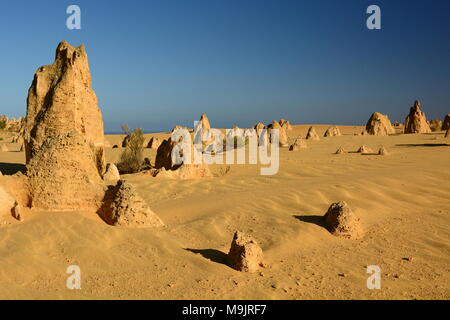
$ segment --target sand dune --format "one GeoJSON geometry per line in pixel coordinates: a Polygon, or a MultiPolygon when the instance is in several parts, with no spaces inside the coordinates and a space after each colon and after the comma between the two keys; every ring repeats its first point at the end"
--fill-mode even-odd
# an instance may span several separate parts
{"type": "MultiPolygon", "coordinates": [[[[166,225],[159,229],[130,229],[106,225],[98,216],[89,212],[23,212],[24,221],[19,223],[11,217],[3,217],[0,227],[0,299],[34,299],[57,298],[82,299],[404,299],[450,299],[450,281],[450,145],[442,133],[383,136],[361,136],[363,127],[339,126],[342,136],[308,140],[308,147],[292,153],[286,147],[280,150],[280,172],[273,176],[260,176],[258,167],[253,165],[232,165],[225,175],[227,165],[211,165],[215,178],[196,180],[156,179],[144,173],[121,176],[133,185],[166,225]],[[254,274],[238,272],[226,265],[224,259],[236,230],[242,230],[256,239],[263,250],[267,267],[254,274]],[[362,220],[366,233],[362,240],[351,240],[334,237],[323,227],[322,218],[331,203],[345,200],[362,220]],[[67,290],[66,285],[66,268],[73,264],[81,266],[82,290],[67,290]],[[382,290],[367,290],[367,265],[379,265],[382,271],[382,290]],[[384,145],[390,156],[353,154],[363,144],[376,151],[384,145]],[[339,155],[333,154],[340,146],[351,152],[339,155]]],[[[3,142],[11,152],[0,152],[0,169],[6,176],[24,168],[25,157],[18,144],[3,142]]],[[[305,136],[310,125],[293,125],[293,130],[288,132],[290,145],[299,136],[305,136]]],[[[117,162],[122,149],[106,148],[106,162],[117,162]]],[[[124,135],[105,136],[111,146],[120,145],[124,135]]],[[[320,137],[331,126],[313,125],[320,137]]],[[[145,155],[154,163],[156,149],[145,149],[145,155]]],[[[169,133],[147,134],[147,141],[153,136],[167,138],[169,133]]]]}

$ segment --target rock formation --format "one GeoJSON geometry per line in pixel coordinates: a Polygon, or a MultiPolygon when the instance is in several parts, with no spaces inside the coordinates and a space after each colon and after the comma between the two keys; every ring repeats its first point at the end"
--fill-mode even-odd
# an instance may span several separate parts
{"type": "Polygon", "coordinates": [[[447,130],[444,137],[446,138],[450,138],[450,128],[448,129],[447,130]]]}
{"type": "Polygon", "coordinates": [[[337,126],[333,126],[329,128],[325,131],[324,137],[341,136],[341,133],[338,127],[337,126]]]}
{"type": "Polygon", "coordinates": [[[409,116],[406,117],[404,131],[405,134],[416,133],[430,133],[431,131],[430,127],[426,119],[425,113],[420,110],[421,103],[416,100],[413,107],[410,108],[409,116]]]}
{"type": "Polygon", "coordinates": [[[376,112],[372,114],[372,115],[368,121],[365,128],[364,134],[366,134],[378,136],[387,136],[390,134],[394,134],[395,130],[390,121],[387,115],[384,115],[380,113],[376,112]]]}
{"type": "Polygon", "coordinates": [[[357,239],[361,238],[363,234],[362,229],[360,225],[360,221],[355,215],[351,209],[344,200],[339,202],[334,203],[330,206],[324,217],[325,224],[329,232],[336,236],[352,239],[357,239]]]}
{"type": "Polygon", "coordinates": [[[239,271],[249,272],[252,273],[257,271],[260,267],[264,266],[263,261],[263,254],[262,250],[254,239],[250,236],[246,235],[241,232],[237,231],[234,235],[228,255],[228,261],[230,266],[239,271]]]}
{"type": "Polygon", "coordinates": [[[378,152],[378,155],[389,155],[389,153],[387,149],[383,146],[381,146],[378,152]]]}
{"type": "Polygon", "coordinates": [[[106,171],[103,177],[104,181],[116,181],[120,180],[120,175],[119,171],[117,167],[114,163],[108,163],[106,167],[106,171]]]}
{"type": "Polygon", "coordinates": [[[22,208],[18,202],[16,201],[13,208],[12,209],[12,215],[15,219],[19,221],[23,221],[22,210],[22,208]]]}
{"type": "Polygon", "coordinates": [[[162,142],[161,139],[160,139],[156,137],[152,137],[149,142],[147,146],[147,148],[154,149],[158,149],[162,142]]]}
{"type": "Polygon", "coordinates": [[[359,153],[365,154],[369,153],[373,153],[373,150],[370,148],[364,145],[363,145],[356,151],[359,153]]]}
{"type": "Polygon", "coordinates": [[[343,148],[343,147],[339,147],[335,153],[336,154],[344,154],[348,152],[343,148]]]}
{"type": "Polygon", "coordinates": [[[441,120],[436,119],[429,121],[429,125],[432,132],[441,131],[441,130],[443,123],[441,120]]]}
{"type": "Polygon", "coordinates": [[[442,124],[441,130],[445,131],[449,129],[450,127],[450,114],[447,114],[444,119],[444,120],[442,124]]]}
{"type": "Polygon", "coordinates": [[[314,127],[311,126],[308,130],[306,137],[306,139],[311,140],[320,140],[320,138],[318,134],[316,132],[314,128],[314,127]]]}
{"type": "Polygon", "coordinates": [[[287,134],[286,127],[281,127],[281,126],[275,119],[269,127],[269,139],[270,143],[274,143],[272,141],[272,130],[278,130],[279,142],[279,146],[282,147],[288,147],[288,138],[287,134]]]}
{"type": "Polygon", "coordinates": [[[265,125],[261,122],[257,123],[254,127],[254,128],[259,135],[258,131],[260,130],[267,129],[265,125]]]}
{"type": "Polygon", "coordinates": [[[294,129],[293,128],[289,120],[287,120],[281,119],[279,122],[280,126],[285,128],[285,129],[290,131],[294,129]]]}
{"type": "Polygon", "coordinates": [[[91,78],[86,51],[83,45],[76,48],[64,41],[59,44],[56,50],[56,56],[53,64],[41,67],[36,71],[33,82],[28,92],[27,107],[27,114],[25,119],[24,130],[26,161],[28,165],[50,137],[63,136],[70,132],[77,132],[86,140],[86,144],[90,152],[86,156],[92,159],[96,166],[99,174],[103,174],[105,168],[104,147],[104,134],[102,116],[98,107],[97,98],[91,86],[91,78]]]}
{"type": "Polygon", "coordinates": [[[307,144],[306,144],[305,140],[298,136],[294,143],[290,146],[289,151],[297,151],[302,148],[307,148],[307,144]]]}
{"type": "Polygon", "coordinates": [[[138,194],[131,184],[123,180],[119,180],[117,185],[110,187],[104,199],[103,204],[98,213],[106,223],[115,226],[133,227],[137,228],[150,227],[160,227],[164,225],[160,218],[155,214],[138,194]]]}

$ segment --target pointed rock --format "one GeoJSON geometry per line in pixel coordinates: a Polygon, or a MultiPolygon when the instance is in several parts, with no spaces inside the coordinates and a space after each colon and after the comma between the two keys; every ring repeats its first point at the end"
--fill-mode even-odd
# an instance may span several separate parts
{"type": "Polygon", "coordinates": [[[431,129],[426,119],[425,113],[420,110],[421,103],[416,100],[413,107],[410,108],[409,114],[406,118],[405,123],[404,134],[416,133],[430,133],[431,129]]]}
{"type": "Polygon", "coordinates": [[[358,150],[357,152],[360,153],[365,154],[369,153],[373,153],[373,150],[370,148],[364,145],[362,145],[358,150]]]}
{"type": "Polygon", "coordinates": [[[108,163],[106,167],[106,171],[103,178],[106,181],[116,181],[120,180],[120,175],[119,171],[117,167],[114,163],[108,163]]]}
{"type": "Polygon", "coordinates": [[[450,127],[450,114],[447,114],[444,119],[443,123],[442,124],[441,130],[444,131],[448,130],[450,127]]]}
{"type": "Polygon", "coordinates": [[[389,153],[387,149],[383,146],[381,146],[379,150],[378,155],[389,155],[389,153]]]}
{"type": "Polygon", "coordinates": [[[303,148],[307,148],[307,145],[305,140],[300,137],[298,137],[295,141],[293,145],[290,146],[289,151],[297,151],[303,148]]]}
{"type": "Polygon", "coordinates": [[[343,147],[339,147],[335,153],[336,154],[344,154],[348,152],[343,148],[343,147]]]}
{"type": "Polygon", "coordinates": [[[250,236],[246,235],[239,231],[236,231],[234,235],[228,255],[228,261],[230,266],[239,271],[254,273],[261,267],[264,266],[263,261],[263,254],[262,250],[255,240],[250,236]]]}
{"type": "Polygon", "coordinates": [[[199,120],[202,125],[202,129],[204,132],[209,130],[210,129],[211,129],[210,123],[208,118],[204,112],[201,116],[200,120],[199,120]]]}
{"type": "Polygon", "coordinates": [[[316,133],[315,128],[311,126],[308,130],[306,137],[307,140],[316,140],[316,141],[320,140],[320,138],[318,134],[316,133]]]}
{"type": "Polygon", "coordinates": [[[387,115],[384,115],[380,113],[376,112],[372,114],[372,115],[368,121],[365,128],[365,134],[373,135],[378,136],[387,136],[395,133],[395,130],[390,121],[387,115]]]}
{"type": "Polygon", "coordinates": [[[119,180],[116,186],[110,187],[105,197],[103,205],[99,211],[99,214],[103,219],[107,223],[114,226],[132,227],[136,228],[157,227],[165,226],[161,220],[150,208],[138,194],[134,187],[129,183],[123,180],[119,180]]]}
{"type": "Polygon", "coordinates": [[[147,148],[154,149],[158,149],[162,142],[160,138],[156,137],[152,137],[149,142],[147,146],[147,148]]]}

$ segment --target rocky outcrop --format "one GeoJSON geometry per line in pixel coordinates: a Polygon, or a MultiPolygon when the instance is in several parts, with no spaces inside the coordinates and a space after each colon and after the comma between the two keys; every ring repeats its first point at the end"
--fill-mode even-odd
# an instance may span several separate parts
{"type": "Polygon", "coordinates": [[[443,123],[441,120],[436,119],[429,121],[429,125],[432,132],[440,131],[442,127],[443,123]]]}
{"type": "Polygon", "coordinates": [[[205,113],[203,113],[199,121],[201,123],[203,132],[207,131],[212,128],[211,127],[209,120],[205,113]]]}
{"type": "Polygon", "coordinates": [[[365,128],[364,134],[379,136],[387,136],[395,133],[395,130],[390,121],[387,115],[384,115],[380,113],[376,112],[372,114],[372,115],[368,121],[365,128]]]}
{"type": "Polygon", "coordinates": [[[286,127],[282,127],[275,119],[269,127],[269,139],[270,143],[273,143],[273,135],[274,131],[272,130],[278,130],[279,146],[282,147],[288,147],[288,137],[286,129],[286,127]]]}
{"type": "Polygon", "coordinates": [[[250,236],[238,231],[234,235],[228,255],[228,262],[231,267],[239,271],[248,272],[252,273],[257,271],[260,267],[264,266],[263,259],[263,254],[262,250],[255,240],[250,236]]]}
{"type": "Polygon", "coordinates": [[[98,213],[106,223],[115,226],[132,227],[137,228],[160,227],[165,225],[160,218],[156,215],[139,195],[133,186],[129,183],[120,179],[116,185],[109,188],[103,201],[103,205],[100,209],[98,213]]]}
{"type": "Polygon", "coordinates": [[[289,120],[281,119],[279,122],[280,126],[284,128],[289,131],[293,130],[293,128],[289,120]]]}
{"type": "Polygon", "coordinates": [[[354,213],[345,201],[339,201],[341,202],[334,203],[330,206],[324,217],[324,221],[327,228],[329,232],[336,236],[351,239],[360,239],[363,235],[362,229],[360,223],[360,219],[356,217],[354,213]]]}
{"type": "Polygon", "coordinates": [[[348,152],[343,148],[343,147],[339,147],[335,153],[336,154],[344,154],[348,152]]]}
{"type": "Polygon", "coordinates": [[[430,133],[431,129],[426,119],[425,113],[421,111],[420,107],[421,105],[420,101],[415,101],[414,106],[410,108],[410,111],[405,121],[404,134],[419,133],[430,133]]]}
{"type": "Polygon", "coordinates": [[[370,148],[364,145],[363,145],[356,151],[359,153],[365,154],[372,153],[373,153],[373,150],[370,148]]]}
{"type": "Polygon", "coordinates": [[[378,152],[378,155],[389,155],[389,153],[387,149],[383,146],[381,146],[378,152]]]}

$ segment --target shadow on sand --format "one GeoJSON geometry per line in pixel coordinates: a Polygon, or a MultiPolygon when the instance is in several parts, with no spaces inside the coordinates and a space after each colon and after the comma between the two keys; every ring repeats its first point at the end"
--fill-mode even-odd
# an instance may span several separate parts
{"type": "Polygon", "coordinates": [[[18,172],[22,172],[24,175],[26,172],[26,167],[24,164],[10,163],[0,163],[0,171],[5,175],[12,175],[17,173],[18,172]]]}
{"type": "Polygon", "coordinates": [[[436,143],[438,144],[426,143],[424,144],[396,144],[396,146],[403,147],[439,147],[450,146],[450,144],[436,143]]]}
{"type": "Polygon", "coordinates": [[[183,250],[185,250],[198,254],[202,255],[205,258],[212,261],[217,263],[227,265],[228,267],[227,258],[227,254],[224,253],[218,250],[212,249],[196,249],[186,248],[183,250]]]}
{"type": "Polygon", "coordinates": [[[309,223],[317,225],[326,229],[323,216],[318,216],[308,215],[302,216],[294,215],[294,219],[295,218],[303,222],[309,223]]]}

